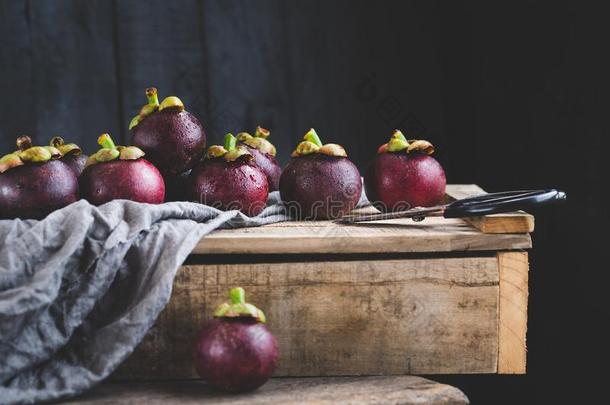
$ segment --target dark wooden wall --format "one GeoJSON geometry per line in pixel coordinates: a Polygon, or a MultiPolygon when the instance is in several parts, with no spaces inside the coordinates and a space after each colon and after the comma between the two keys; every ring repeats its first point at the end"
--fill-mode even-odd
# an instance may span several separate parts
{"type": "Polygon", "coordinates": [[[243,1],[202,2],[185,0],[175,1],[128,2],[62,0],[46,2],[1,2],[0,54],[2,150],[11,149],[14,136],[29,132],[41,143],[54,134],[79,141],[87,149],[95,149],[96,135],[108,130],[123,142],[129,142],[127,124],[145,101],[143,89],[154,84],[162,96],[174,94],[182,98],[188,109],[201,118],[212,141],[218,141],[228,131],[252,130],[259,123],[270,128],[284,162],[300,137],[313,125],[325,140],[344,143],[354,160],[363,164],[377,145],[386,139],[396,126],[442,143],[445,136],[441,93],[445,76],[442,51],[452,34],[442,27],[442,19],[451,12],[434,3],[383,2],[378,4],[348,1],[325,2],[243,1]]]}
{"type": "MultiPolygon", "coordinates": [[[[473,376],[447,379],[463,387],[475,403],[525,403],[527,399],[565,399],[574,391],[580,399],[594,391],[583,388],[575,392],[575,379],[603,354],[608,335],[597,326],[608,318],[605,253],[604,226],[608,224],[607,160],[610,101],[607,14],[594,3],[447,1],[206,1],[0,1],[0,144],[2,151],[11,151],[15,136],[28,132],[41,142],[58,133],[92,151],[98,134],[106,130],[128,143],[127,123],[145,101],[143,89],[155,84],[163,95],[180,95],[189,110],[201,118],[212,141],[219,141],[225,132],[251,129],[259,123],[270,128],[282,162],[308,127],[315,127],[324,140],[343,143],[360,169],[396,126],[434,143],[451,182],[475,182],[490,190],[555,186],[567,190],[570,200],[567,206],[538,213],[532,260],[528,375],[519,377],[473,376]]],[[[595,374],[588,376],[591,386],[597,383],[595,374]]]]}

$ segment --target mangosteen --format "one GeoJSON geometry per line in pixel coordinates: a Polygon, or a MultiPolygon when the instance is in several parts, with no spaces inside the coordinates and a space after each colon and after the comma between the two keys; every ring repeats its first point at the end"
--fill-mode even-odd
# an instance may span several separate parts
{"type": "Polygon", "coordinates": [[[148,104],[144,105],[137,116],[133,118],[129,126],[132,136],[132,144],[145,152],[147,157],[161,172],[169,180],[194,167],[203,154],[206,144],[206,136],[201,123],[195,116],[186,111],[183,103],[178,97],[172,96],[166,98],[159,104],[156,88],[147,88],[146,93],[148,104]]]}
{"type": "Polygon", "coordinates": [[[248,151],[253,155],[256,163],[266,175],[269,183],[269,191],[277,191],[279,187],[279,180],[281,173],[281,168],[275,157],[276,155],[276,147],[270,142],[267,139],[270,134],[270,130],[257,126],[254,136],[245,132],[239,133],[237,137],[239,143],[245,146],[248,151]]]}
{"type": "Polygon", "coordinates": [[[196,370],[202,379],[217,389],[234,392],[241,392],[253,390],[261,386],[269,379],[276,367],[279,352],[277,341],[265,325],[266,319],[263,311],[251,304],[245,302],[245,291],[240,287],[230,289],[230,302],[223,303],[214,311],[214,317],[198,334],[194,347],[193,358],[196,370]]]}
{"type": "Polygon", "coordinates": [[[187,187],[187,193],[189,200],[212,206],[222,210],[239,210],[249,216],[258,215],[265,207],[268,195],[268,182],[264,172],[254,163],[254,157],[244,146],[236,144],[236,138],[231,134],[226,134],[223,146],[213,145],[209,148],[205,159],[194,168],[190,176],[187,187]]]}
{"type": "Polygon", "coordinates": [[[292,158],[281,174],[279,186],[281,197],[288,207],[290,214],[302,219],[333,219],[339,217],[352,210],[358,202],[362,191],[361,177],[357,168],[347,157],[346,151],[342,146],[335,144],[323,144],[313,128],[305,134],[302,141],[291,154],[292,158]]]}
{"type": "Polygon", "coordinates": [[[79,179],[81,196],[96,206],[117,199],[125,199],[145,203],[156,204],[163,203],[165,192],[165,184],[160,172],[152,163],[142,157],[146,154],[136,146],[116,146],[109,134],[102,134],[98,139],[98,144],[103,147],[88,158],[86,166],[79,179]]]}
{"type": "Polygon", "coordinates": [[[378,209],[383,212],[399,211],[415,207],[429,207],[442,203],[445,194],[446,180],[444,171],[439,162],[431,156],[434,152],[434,146],[426,140],[407,140],[401,131],[395,130],[389,142],[380,146],[376,156],[368,167],[364,178],[366,194],[370,202],[378,209]]]}
{"type": "Polygon", "coordinates": [[[53,146],[32,146],[31,137],[23,136],[17,139],[18,150],[4,156],[0,159],[0,218],[42,219],[53,211],[68,205],[78,200],[78,180],[71,168],[60,160],[61,152],[53,146]]]}
{"type": "Polygon", "coordinates": [[[73,171],[77,177],[81,174],[85,167],[88,156],[84,154],[79,146],[73,143],[66,144],[63,138],[56,136],[50,140],[50,145],[58,149],[61,154],[61,161],[69,166],[73,171]]]}

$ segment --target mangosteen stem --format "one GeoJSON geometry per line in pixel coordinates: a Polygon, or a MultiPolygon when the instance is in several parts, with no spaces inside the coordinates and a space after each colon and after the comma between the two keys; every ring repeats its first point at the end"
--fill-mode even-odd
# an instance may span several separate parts
{"type": "Polygon", "coordinates": [[[18,137],[16,141],[16,145],[19,150],[24,151],[32,147],[32,140],[29,136],[25,135],[18,137]]]}
{"type": "Polygon", "coordinates": [[[395,139],[399,139],[406,142],[407,140],[403,133],[399,129],[395,129],[392,135],[392,138],[395,139]]]}
{"type": "Polygon", "coordinates": [[[235,287],[230,290],[230,299],[232,304],[241,304],[245,303],[245,292],[243,288],[239,287],[235,287]]]}
{"type": "Polygon", "coordinates": [[[312,143],[313,143],[319,147],[323,145],[320,138],[319,137],[316,132],[312,127],[305,135],[303,139],[312,143]]]}
{"type": "Polygon", "coordinates": [[[213,316],[219,318],[241,318],[245,317],[252,318],[259,322],[265,323],[266,319],[265,314],[257,307],[249,303],[245,302],[245,292],[243,288],[239,287],[235,287],[229,290],[230,302],[225,302],[218,306],[214,312],[213,316]]]}
{"type": "Polygon", "coordinates": [[[158,97],[157,90],[155,87],[151,87],[146,89],[146,95],[148,102],[149,105],[155,106],[159,106],[159,102],[158,97]]]}
{"type": "Polygon", "coordinates": [[[56,136],[52,138],[49,145],[57,148],[65,144],[65,142],[63,138],[59,136],[56,136]]]}
{"type": "Polygon", "coordinates": [[[262,126],[257,126],[254,137],[266,139],[270,134],[270,131],[267,129],[260,127],[262,126]]]}
{"type": "Polygon", "coordinates": [[[98,138],[98,144],[104,148],[109,149],[116,149],[116,146],[109,134],[105,133],[98,138]]]}
{"type": "Polygon", "coordinates": [[[229,133],[225,135],[224,140],[224,147],[227,151],[231,151],[235,149],[236,147],[237,140],[233,134],[229,133]]]}

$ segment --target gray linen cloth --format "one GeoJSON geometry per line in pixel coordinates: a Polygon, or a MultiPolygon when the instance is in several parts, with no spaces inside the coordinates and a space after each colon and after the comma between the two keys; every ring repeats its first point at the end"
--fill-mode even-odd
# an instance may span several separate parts
{"type": "Polygon", "coordinates": [[[203,236],[218,228],[256,226],[288,219],[278,193],[271,193],[267,208],[258,217],[250,218],[236,211],[223,212],[197,203],[179,202],[151,205],[122,200],[95,207],[82,200],[53,213],[43,220],[0,220],[0,403],[28,403],[66,398],[83,392],[109,375],[138,345],[170,298],[173,280],[178,268],[203,236]]]}

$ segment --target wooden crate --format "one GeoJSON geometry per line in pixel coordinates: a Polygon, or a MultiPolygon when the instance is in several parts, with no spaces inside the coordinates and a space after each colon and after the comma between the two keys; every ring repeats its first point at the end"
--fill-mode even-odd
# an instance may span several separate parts
{"type": "MultiPolygon", "coordinates": [[[[216,231],[202,240],[176,277],[171,301],[140,346],[115,374],[117,379],[159,379],[196,377],[191,362],[191,349],[194,336],[216,305],[225,300],[228,288],[239,285],[247,290],[247,299],[265,310],[270,328],[278,339],[281,353],[277,376],[309,376],[474,373],[525,373],[528,284],[528,258],[526,250],[531,247],[532,216],[523,212],[463,220],[459,219],[429,218],[417,223],[407,219],[391,220],[373,224],[338,225],[328,221],[279,223],[255,228],[216,231]]],[[[447,198],[460,198],[484,192],[476,186],[448,186],[447,198]]]]}

